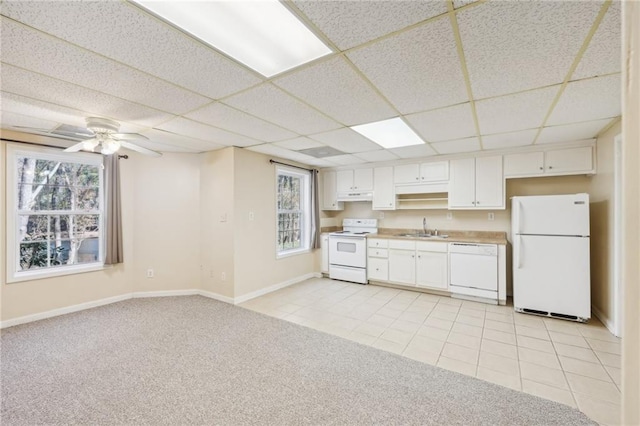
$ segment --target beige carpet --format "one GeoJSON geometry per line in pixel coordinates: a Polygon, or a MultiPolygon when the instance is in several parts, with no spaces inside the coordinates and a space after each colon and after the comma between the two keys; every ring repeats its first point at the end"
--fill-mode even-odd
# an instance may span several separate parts
{"type": "Polygon", "coordinates": [[[2,425],[67,424],[154,424],[286,425],[309,424],[336,425],[372,424],[559,425],[595,424],[580,412],[566,406],[421,363],[303,327],[199,296],[132,300],[3,330],[1,339],[2,425]]]}

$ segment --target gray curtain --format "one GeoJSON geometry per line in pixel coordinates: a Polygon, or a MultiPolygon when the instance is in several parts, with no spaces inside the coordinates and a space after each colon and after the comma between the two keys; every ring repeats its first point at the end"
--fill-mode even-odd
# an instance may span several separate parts
{"type": "Polygon", "coordinates": [[[318,189],[319,185],[318,183],[319,175],[319,171],[315,169],[310,171],[311,179],[311,249],[320,249],[320,209],[318,189]]]}
{"type": "Polygon", "coordinates": [[[105,230],[106,246],[105,265],[111,265],[123,262],[123,248],[122,235],[121,212],[120,175],[119,158],[118,153],[110,155],[104,156],[105,164],[105,199],[106,203],[105,210],[105,230]]]}

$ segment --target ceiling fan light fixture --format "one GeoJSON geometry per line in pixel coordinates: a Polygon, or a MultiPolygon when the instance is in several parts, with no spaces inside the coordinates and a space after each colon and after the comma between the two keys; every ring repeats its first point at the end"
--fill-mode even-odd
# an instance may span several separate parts
{"type": "Polygon", "coordinates": [[[94,139],[87,140],[83,142],[82,143],[82,150],[89,151],[93,152],[96,147],[99,143],[98,139],[92,138],[94,139]]]}
{"type": "Polygon", "coordinates": [[[104,155],[109,155],[113,154],[119,150],[121,145],[118,141],[110,139],[105,139],[107,140],[102,141],[102,145],[101,152],[104,155]]]}

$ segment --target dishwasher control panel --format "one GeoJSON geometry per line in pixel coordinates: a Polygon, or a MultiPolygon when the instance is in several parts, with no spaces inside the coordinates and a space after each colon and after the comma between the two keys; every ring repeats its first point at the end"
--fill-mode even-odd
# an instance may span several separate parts
{"type": "Polygon", "coordinates": [[[498,252],[498,248],[496,244],[488,244],[466,243],[449,243],[449,253],[458,253],[471,254],[493,256],[497,256],[498,252]]]}

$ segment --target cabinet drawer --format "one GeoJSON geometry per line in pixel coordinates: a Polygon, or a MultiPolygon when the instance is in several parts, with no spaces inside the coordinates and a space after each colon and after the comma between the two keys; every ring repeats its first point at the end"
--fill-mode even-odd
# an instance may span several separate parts
{"type": "Polygon", "coordinates": [[[388,240],[386,239],[377,239],[369,238],[367,239],[368,243],[368,247],[379,248],[387,248],[388,246],[388,240]]]}
{"type": "Polygon", "coordinates": [[[384,258],[388,258],[388,250],[386,249],[382,249],[369,247],[368,252],[368,256],[371,257],[384,258]]]}
{"type": "Polygon", "coordinates": [[[448,252],[448,244],[443,242],[434,242],[418,241],[415,248],[419,251],[437,252],[441,252],[445,253],[448,252]]]}
{"type": "Polygon", "coordinates": [[[375,258],[369,258],[367,271],[368,279],[382,281],[388,281],[388,263],[387,259],[375,258]]]}
{"type": "Polygon", "coordinates": [[[410,250],[415,250],[416,244],[416,242],[411,240],[389,240],[389,248],[393,249],[410,250]]]}

